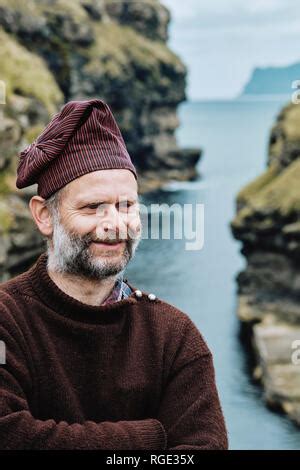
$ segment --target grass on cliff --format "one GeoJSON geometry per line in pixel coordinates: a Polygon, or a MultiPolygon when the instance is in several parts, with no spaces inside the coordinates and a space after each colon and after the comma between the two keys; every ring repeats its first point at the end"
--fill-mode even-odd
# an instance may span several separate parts
{"type": "Polygon", "coordinates": [[[252,198],[255,198],[256,195],[271,182],[272,182],[279,172],[277,165],[272,165],[263,173],[244,187],[237,195],[237,202],[242,205],[249,203],[251,203],[252,198]]]}
{"type": "Polygon", "coordinates": [[[37,10],[37,6],[35,1],[33,0],[9,0],[9,2],[6,0],[0,0],[0,7],[2,7],[6,10],[14,11],[18,12],[22,12],[31,16],[32,17],[36,16],[37,10]]]}
{"type": "Polygon", "coordinates": [[[256,196],[256,205],[258,208],[263,207],[278,209],[282,215],[287,215],[293,211],[300,212],[300,161],[298,158],[288,166],[264,187],[262,189],[256,196]]]}
{"type": "Polygon", "coordinates": [[[21,13],[32,19],[38,18],[42,18],[45,12],[55,12],[55,14],[61,13],[69,16],[73,18],[77,23],[87,20],[87,14],[85,10],[82,6],[83,1],[79,0],[56,0],[53,2],[49,2],[49,0],[4,0],[0,0],[0,6],[8,10],[21,13]]]}
{"type": "Polygon", "coordinates": [[[16,93],[25,96],[30,96],[34,97],[43,104],[49,113],[51,114],[57,111],[57,105],[63,101],[63,96],[53,76],[42,59],[36,55],[30,52],[22,46],[10,35],[0,29],[0,41],[1,45],[0,52],[0,78],[6,83],[7,102],[12,93],[16,93]]]}
{"type": "Polygon", "coordinates": [[[289,104],[284,106],[277,117],[276,123],[274,125],[271,130],[272,140],[269,149],[269,163],[274,163],[280,161],[285,154],[291,155],[290,152],[295,151],[300,147],[300,109],[299,104],[293,104],[289,104]]]}
{"type": "Polygon", "coordinates": [[[247,218],[255,217],[259,219],[261,225],[271,223],[272,213],[276,212],[285,217],[292,213],[296,213],[300,212],[300,158],[294,161],[284,169],[280,168],[277,162],[279,156],[284,149],[284,145],[288,146],[290,143],[297,148],[300,143],[300,105],[290,104],[284,107],[278,116],[276,126],[276,133],[280,135],[275,148],[271,149],[272,162],[265,172],[241,190],[237,197],[237,203],[241,208],[238,212],[232,224],[236,226],[241,226],[247,218]]]}
{"type": "Polygon", "coordinates": [[[88,15],[86,11],[82,6],[84,2],[81,0],[55,0],[55,5],[44,2],[39,0],[35,2],[36,4],[37,11],[41,12],[55,12],[56,16],[59,12],[64,15],[67,15],[73,19],[77,23],[83,23],[88,21],[88,15]]]}
{"type": "Polygon", "coordinates": [[[291,104],[283,108],[281,117],[279,121],[279,124],[282,130],[285,137],[288,141],[296,142],[300,142],[300,108],[299,104],[291,104]]]}
{"type": "Polygon", "coordinates": [[[85,66],[86,72],[106,74],[112,78],[117,78],[125,73],[128,74],[128,67],[133,66],[142,68],[148,71],[149,74],[156,75],[159,80],[163,79],[163,75],[160,70],[161,65],[169,66],[176,69],[180,72],[184,73],[184,66],[178,56],[169,49],[166,44],[160,41],[154,41],[146,38],[128,26],[122,26],[112,21],[105,23],[95,23],[95,43],[87,50],[87,55],[90,60],[89,63],[85,66]]]}
{"type": "Polygon", "coordinates": [[[270,166],[265,172],[252,182],[245,187],[238,195],[237,201],[243,204],[242,209],[238,211],[237,215],[233,222],[235,226],[242,225],[244,220],[253,216],[261,214],[265,216],[269,215],[276,211],[282,216],[285,217],[295,212],[300,212],[300,159],[297,159],[284,169],[279,172],[276,165],[270,166]]]}

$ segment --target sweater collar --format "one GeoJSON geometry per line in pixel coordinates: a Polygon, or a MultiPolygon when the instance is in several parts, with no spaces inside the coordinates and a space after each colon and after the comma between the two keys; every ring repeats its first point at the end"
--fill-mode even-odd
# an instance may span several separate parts
{"type": "Polygon", "coordinates": [[[127,282],[132,292],[127,298],[115,302],[97,306],[93,306],[82,302],[68,295],[59,288],[50,277],[47,270],[47,252],[43,252],[39,257],[33,266],[28,271],[31,283],[34,290],[41,300],[48,306],[55,311],[66,317],[76,320],[94,323],[115,323],[121,319],[129,306],[138,303],[134,293],[135,288],[127,282]]]}

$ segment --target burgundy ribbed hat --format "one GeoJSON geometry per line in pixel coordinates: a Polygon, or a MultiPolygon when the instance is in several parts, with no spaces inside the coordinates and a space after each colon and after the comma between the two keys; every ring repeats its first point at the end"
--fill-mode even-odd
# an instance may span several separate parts
{"type": "Polygon", "coordinates": [[[128,152],[123,138],[117,124],[109,107],[105,102],[99,99],[92,99],[83,101],[71,101],[65,104],[59,113],[55,114],[51,121],[37,139],[20,153],[20,158],[17,170],[16,186],[20,189],[38,183],[38,194],[46,199],[59,189],[78,177],[90,172],[105,169],[126,169],[131,170],[137,180],[137,174],[128,152]]]}

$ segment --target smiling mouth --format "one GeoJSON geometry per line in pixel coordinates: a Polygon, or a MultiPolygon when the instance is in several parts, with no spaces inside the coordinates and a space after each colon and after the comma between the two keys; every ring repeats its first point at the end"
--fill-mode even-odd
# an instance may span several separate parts
{"type": "Polygon", "coordinates": [[[115,242],[107,242],[93,241],[92,243],[97,246],[108,249],[111,249],[109,250],[120,248],[124,243],[123,241],[115,242]]]}
{"type": "Polygon", "coordinates": [[[110,241],[94,241],[92,242],[96,244],[107,245],[118,245],[124,242],[122,241],[112,241],[114,242],[110,241]]]}

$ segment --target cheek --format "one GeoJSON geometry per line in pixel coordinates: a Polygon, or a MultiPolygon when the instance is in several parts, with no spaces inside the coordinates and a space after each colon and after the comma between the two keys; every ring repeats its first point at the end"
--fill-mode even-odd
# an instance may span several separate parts
{"type": "Polygon", "coordinates": [[[65,227],[70,231],[82,236],[92,232],[95,231],[96,223],[96,219],[92,217],[85,217],[77,215],[78,216],[73,216],[66,220],[65,227]]]}
{"type": "Polygon", "coordinates": [[[133,215],[129,217],[128,216],[127,225],[130,236],[138,236],[141,232],[141,220],[139,216],[140,215],[133,215]]]}

